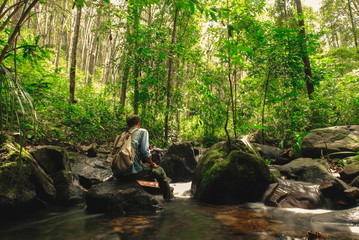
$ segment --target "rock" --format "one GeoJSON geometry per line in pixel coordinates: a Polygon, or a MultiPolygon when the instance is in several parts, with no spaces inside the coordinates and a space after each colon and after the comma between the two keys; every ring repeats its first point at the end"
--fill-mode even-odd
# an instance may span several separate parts
{"type": "Polygon", "coordinates": [[[106,181],[110,179],[113,175],[112,171],[108,162],[107,162],[105,157],[99,157],[91,158],[84,155],[79,155],[75,157],[74,162],[71,166],[72,172],[79,176],[79,180],[81,185],[87,189],[89,189],[92,185],[106,181]]]}
{"type": "Polygon", "coordinates": [[[342,154],[343,156],[354,155],[359,151],[359,142],[355,142],[359,140],[359,125],[354,125],[350,126],[339,126],[317,129],[314,130],[303,138],[301,147],[303,156],[306,157],[320,157],[322,154],[325,155],[336,152],[355,152],[352,154],[342,154]],[[349,138],[355,139],[355,141],[349,138]]]}
{"type": "Polygon", "coordinates": [[[251,153],[247,146],[241,141],[234,141],[235,149],[228,154],[227,145],[225,142],[218,143],[212,146],[201,158],[196,169],[192,184],[192,192],[195,198],[201,201],[212,203],[240,203],[260,200],[263,194],[267,188],[270,182],[270,173],[268,168],[263,159],[260,158],[251,153]]]}
{"type": "Polygon", "coordinates": [[[265,145],[256,143],[252,143],[253,148],[265,159],[271,160],[275,160],[273,162],[277,163],[276,164],[286,163],[290,160],[282,157],[283,150],[281,148],[265,145]]]}
{"type": "Polygon", "coordinates": [[[197,162],[195,158],[194,150],[190,142],[183,142],[179,143],[174,143],[169,147],[167,152],[164,155],[163,159],[160,163],[169,178],[171,178],[173,182],[186,182],[191,181],[196,167],[197,166],[197,162]]]}
{"type": "Polygon", "coordinates": [[[313,216],[310,221],[313,222],[320,222],[325,223],[325,226],[328,226],[328,223],[333,224],[348,224],[348,226],[352,225],[358,225],[359,223],[359,207],[351,208],[352,209],[334,211],[327,213],[325,213],[313,216]]]}
{"type": "Polygon", "coordinates": [[[64,170],[70,170],[70,165],[67,153],[65,149],[61,147],[53,146],[39,146],[41,147],[36,147],[35,150],[31,150],[31,152],[30,152],[39,164],[45,171],[45,172],[51,176],[53,176],[58,172],[64,170]]]}
{"type": "Polygon", "coordinates": [[[291,162],[280,167],[279,169],[282,175],[286,176],[289,179],[306,182],[319,183],[319,184],[325,181],[330,180],[333,178],[328,172],[327,170],[329,166],[326,161],[322,160],[314,160],[310,158],[299,158],[291,162]]]}
{"type": "Polygon", "coordinates": [[[88,157],[97,157],[98,152],[97,151],[96,147],[94,146],[92,146],[92,147],[88,149],[87,154],[88,157]]]}
{"type": "Polygon", "coordinates": [[[167,151],[167,149],[155,148],[151,150],[152,159],[156,164],[160,164],[162,162],[165,155],[167,151]]]}
{"type": "Polygon", "coordinates": [[[56,190],[56,194],[57,200],[61,205],[70,206],[75,205],[80,203],[84,203],[84,191],[85,189],[79,184],[79,180],[77,175],[76,175],[70,171],[60,171],[55,175],[53,179],[56,190]]]}
{"type": "Polygon", "coordinates": [[[48,203],[52,203],[54,201],[56,192],[52,180],[41,168],[32,156],[23,148],[20,155],[20,146],[14,142],[8,135],[0,135],[0,197],[0,211],[2,216],[4,216],[4,212],[21,211],[33,211],[42,208],[47,207],[48,203]]]}
{"type": "Polygon", "coordinates": [[[320,191],[323,195],[324,196],[330,200],[329,207],[329,208],[334,209],[339,209],[348,208],[354,206],[359,196],[359,189],[355,187],[352,187],[347,184],[341,180],[336,178],[333,179],[325,182],[320,185],[320,191]]]}
{"type": "Polygon", "coordinates": [[[321,201],[320,196],[318,189],[319,186],[314,184],[310,183],[288,180],[278,180],[278,183],[274,184],[274,187],[267,193],[264,201],[266,205],[275,207],[286,208],[293,208],[314,209],[320,206],[321,201]]]}
{"type": "Polygon", "coordinates": [[[97,184],[91,187],[85,195],[87,207],[88,211],[99,212],[105,212],[114,214],[118,214],[122,215],[132,213],[140,214],[151,213],[155,213],[158,203],[151,195],[144,191],[140,185],[135,181],[120,183],[114,180],[111,180],[106,182],[97,184]]]}
{"type": "Polygon", "coordinates": [[[320,190],[324,196],[333,200],[339,201],[340,200],[346,200],[346,198],[344,192],[346,190],[350,188],[350,186],[344,182],[339,179],[334,178],[334,179],[327,181],[323,182],[320,186],[320,190]]]}
{"type": "Polygon", "coordinates": [[[351,187],[351,188],[345,190],[344,192],[347,197],[348,197],[349,201],[356,202],[357,202],[358,199],[359,201],[359,188],[355,187],[351,187]]]}
{"type": "Polygon", "coordinates": [[[359,187],[359,176],[357,177],[352,181],[351,185],[355,187],[359,187]]]}
{"type": "Polygon", "coordinates": [[[342,179],[347,182],[351,182],[356,178],[359,176],[359,164],[357,163],[351,163],[353,164],[348,164],[340,174],[341,179],[342,179]]]}

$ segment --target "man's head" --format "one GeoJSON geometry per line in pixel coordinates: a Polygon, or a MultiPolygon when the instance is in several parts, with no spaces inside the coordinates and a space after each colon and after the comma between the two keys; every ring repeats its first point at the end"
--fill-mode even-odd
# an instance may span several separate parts
{"type": "Polygon", "coordinates": [[[127,116],[126,120],[128,128],[129,127],[133,127],[137,125],[141,122],[141,118],[137,115],[133,114],[135,115],[131,115],[127,116]]]}

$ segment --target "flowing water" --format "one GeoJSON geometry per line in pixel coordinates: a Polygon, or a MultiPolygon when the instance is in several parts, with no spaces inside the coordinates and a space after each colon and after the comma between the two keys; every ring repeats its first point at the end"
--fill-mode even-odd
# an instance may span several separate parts
{"type": "Polygon", "coordinates": [[[188,191],[189,183],[185,184],[174,184],[176,200],[165,205],[163,210],[154,215],[146,216],[127,216],[123,217],[109,216],[102,214],[89,214],[81,207],[66,209],[58,209],[29,216],[23,216],[4,222],[0,222],[0,240],[7,240],[31,239],[38,240],[52,239],[57,240],[70,240],[74,239],[85,240],[149,239],[169,240],[214,239],[241,239],[245,240],[258,239],[268,240],[275,239],[304,239],[308,231],[320,232],[326,235],[328,239],[344,240],[353,239],[359,239],[359,208],[349,214],[339,216],[340,221],[333,219],[332,211],[322,210],[282,209],[264,206],[263,203],[253,203],[241,205],[230,205],[223,206],[202,204],[188,197],[188,191]]]}

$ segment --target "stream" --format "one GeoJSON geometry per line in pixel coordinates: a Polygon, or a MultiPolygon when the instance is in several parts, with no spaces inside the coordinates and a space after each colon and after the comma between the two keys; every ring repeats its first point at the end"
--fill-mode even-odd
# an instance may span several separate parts
{"type": "Polygon", "coordinates": [[[351,212],[351,216],[341,216],[341,222],[333,219],[333,211],[325,210],[284,209],[269,207],[261,203],[249,203],[241,205],[212,205],[200,203],[190,198],[189,194],[190,182],[181,184],[173,184],[176,200],[166,204],[162,210],[153,215],[145,216],[126,216],[122,217],[88,213],[83,207],[49,209],[48,211],[30,215],[14,216],[5,222],[0,222],[0,240],[17,240],[21,239],[32,240],[64,240],[78,240],[100,240],[151,239],[167,240],[214,239],[241,239],[245,240],[258,239],[268,240],[275,239],[284,240],[305,239],[307,231],[320,232],[326,235],[328,239],[344,240],[359,239],[359,209],[351,212]]]}

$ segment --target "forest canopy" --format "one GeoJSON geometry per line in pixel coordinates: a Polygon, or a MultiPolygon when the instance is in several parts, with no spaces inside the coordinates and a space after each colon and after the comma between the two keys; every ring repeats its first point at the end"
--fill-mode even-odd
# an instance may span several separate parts
{"type": "Polygon", "coordinates": [[[1,132],[19,132],[22,140],[35,144],[56,144],[72,146],[91,143],[104,144],[112,142],[115,136],[126,128],[125,115],[136,113],[142,117],[142,125],[149,131],[152,143],[158,146],[164,146],[175,141],[187,140],[206,145],[228,138],[237,138],[253,132],[260,132],[263,141],[275,140],[282,146],[289,143],[297,136],[314,128],[338,125],[359,124],[358,41],[359,0],[322,0],[320,9],[316,11],[306,6],[299,0],[275,0],[267,2],[262,0],[106,0],[5,0],[0,5],[0,98],[1,132]]]}

